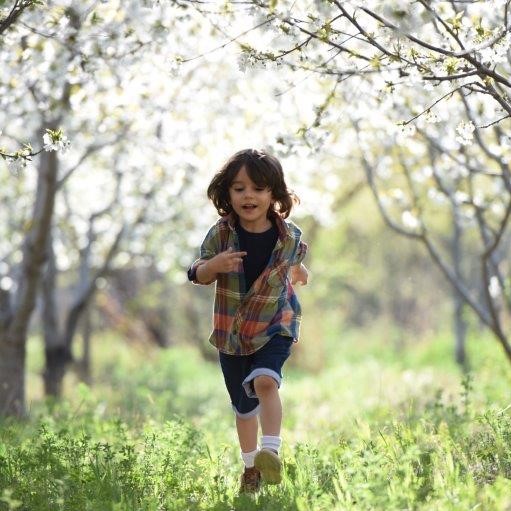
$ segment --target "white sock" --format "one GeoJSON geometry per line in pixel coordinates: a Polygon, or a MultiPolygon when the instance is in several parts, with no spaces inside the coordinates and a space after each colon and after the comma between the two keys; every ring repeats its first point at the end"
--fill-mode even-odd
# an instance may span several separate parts
{"type": "Polygon", "coordinates": [[[277,455],[281,445],[282,441],[281,437],[277,436],[267,436],[263,435],[261,438],[261,448],[264,449],[269,449],[277,452],[277,455]]]}
{"type": "Polygon", "coordinates": [[[241,451],[241,456],[244,462],[246,468],[249,468],[254,467],[254,459],[258,451],[258,449],[255,450],[250,452],[244,453],[246,452],[241,451]]]}

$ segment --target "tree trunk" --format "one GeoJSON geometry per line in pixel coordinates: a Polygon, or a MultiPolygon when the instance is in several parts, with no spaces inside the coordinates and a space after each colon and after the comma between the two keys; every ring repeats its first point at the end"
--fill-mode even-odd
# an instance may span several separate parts
{"type": "MultiPolygon", "coordinates": [[[[454,317],[454,322],[455,346],[454,353],[456,362],[465,370],[469,369],[465,346],[466,342],[466,323],[463,317],[464,302],[463,298],[457,290],[453,287],[454,317]]],[[[462,270],[461,266],[462,256],[462,230],[460,225],[459,216],[456,205],[453,205],[453,225],[452,250],[453,268],[457,279],[462,280],[462,270]]]]}
{"type": "Polygon", "coordinates": [[[44,383],[46,396],[60,397],[62,393],[62,385],[66,370],[66,366],[69,361],[69,356],[65,346],[45,346],[45,360],[44,383]]]}
{"type": "Polygon", "coordinates": [[[466,323],[463,316],[464,303],[455,289],[453,293],[454,307],[454,321],[455,343],[455,360],[464,370],[468,369],[468,363],[465,346],[466,342],[466,323]]]}
{"type": "MultiPolygon", "coordinates": [[[[46,258],[47,239],[53,215],[57,173],[57,156],[55,152],[43,152],[40,161],[36,191],[35,202],[29,230],[24,240],[21,270],[14,301],[9,317],[0,324],[0,414],[5,415],[23,416],[25,412],[25,355],[27,334],[29,321],[34,309],[41,271],[46,258]]],[[[51,124],[49,128],[56,129],[51,124]]]]}
{"type": "Polygon", "coordinates": [[[82,328],[82,335],[83,347],[82,356],[79,362],[78,369],[81,380],[89,385],[92,383],[91,366],[91,342],[92,332],[91,309],[91,305],[89,305],[84,312],[82,328]]]}
{"type": "Polygon", "coordinates": [[[66,364],[69,360],[66,347],[60,334],[59,330],[57,310],[56,289],[57,270],[53,245],[53,237],[50,230],[47,242],[48,263],[42,281],[43,300],[42,317],[44,335],[45,355],[45,369],[43,375],[45,390],[47,396],[61,397],[62,384],[66,368],[66,364]]]}
{"type": "Polygon", "coordinates": [[[20,342],[20,340],[12,337],[6,332],[0,339],[0,416],[10,416],[23,417],[25,414],[25,342],[20,342]]]}

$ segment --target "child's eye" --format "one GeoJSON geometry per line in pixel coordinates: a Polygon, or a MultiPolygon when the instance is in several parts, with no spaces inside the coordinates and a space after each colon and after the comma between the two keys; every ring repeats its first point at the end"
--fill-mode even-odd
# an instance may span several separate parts
{"type": "Polygon", "coordinates": [[[264,188],[258,187],[257,186],[256,191],[263,191],[266,189],[264,188]]]}
{"type": "Polygon", "coordinates": [[[233,188],[234,191],[238,192],[242,192],[243,190],[243,188],[233,188]]]}

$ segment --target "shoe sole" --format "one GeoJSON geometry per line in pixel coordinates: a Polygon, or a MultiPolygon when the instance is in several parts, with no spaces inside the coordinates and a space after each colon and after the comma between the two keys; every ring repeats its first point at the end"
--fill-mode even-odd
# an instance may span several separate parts
{"type": "Polygon", "coordinates": [[[254,462],[255,466],[261,473],[263,481],[269,484],[280,484],[282,477],[281,473],[282,469],[282,464],[277,455],[269,451],[263,450],[256,455],[254,462]]]}

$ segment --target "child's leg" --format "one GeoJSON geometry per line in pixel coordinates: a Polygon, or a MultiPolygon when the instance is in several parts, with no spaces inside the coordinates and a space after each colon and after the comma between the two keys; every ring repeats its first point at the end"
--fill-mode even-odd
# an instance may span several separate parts
{"type": "Polygon", "coordinates": [[[232,406],[236,415],[236,425],[242,456],[246,466],[253,466],[253,461],[257,448],[258,421],[257,416],[259,409],[259,403],[256,396],[248,397],[242,385],[244,379],[250,370],[252,361],[252,356],[236,356],[220,353],[219,358],[226,386],[231,399],[232,406]]]}
{"type": "Polygon", "coordinates": [[[236,415],[236,424],[239,441],[242,453],[246,453],[251,452],[257,449],[257,445],[258,423],[257,415],[247,418],[242,418],[236,415]]]}
{"type": "Polygon", "coordinates": [[[259,401],[259,412],[262,431],[261,444],[261,450],[255,455],[254,465],[259,471],[263,480],[269,484],[280,484],[282,476],[282,463],[278,455],[282,440],[280,436],[282,417],[282,407],[279,392],[279,388],[282,377],[282,365],[289,356],[293,340],[276,334],[256,355],[252,371],[244,382],[247,392],[250,396],[250,384],[259,401]]]}
{"type": "Polygon", "coordinates": [[[278,385],[274,378],[266,375],[262,375],[254,378],[254,388],[260,404],[260,418],[262,434],[266,436],[279,436],[281,427],[282,417],[282,407],[278,389],[278,385]]]}
{"type": "Polygon", "coordinates": [[[269,449],[278,453],[281,443],[280,435],[282,419],[282,407],[279,393],[279,389],[282,377],[282,367],[285,361],[289,357],[293,339],[279,335],[275,335],[261,349],[254,353],[254,358],[251,371],[243,383],[248,396],[257,397],[259,401],[259,413],[262,432],[261,445],[262,449],[269,449]]]}

